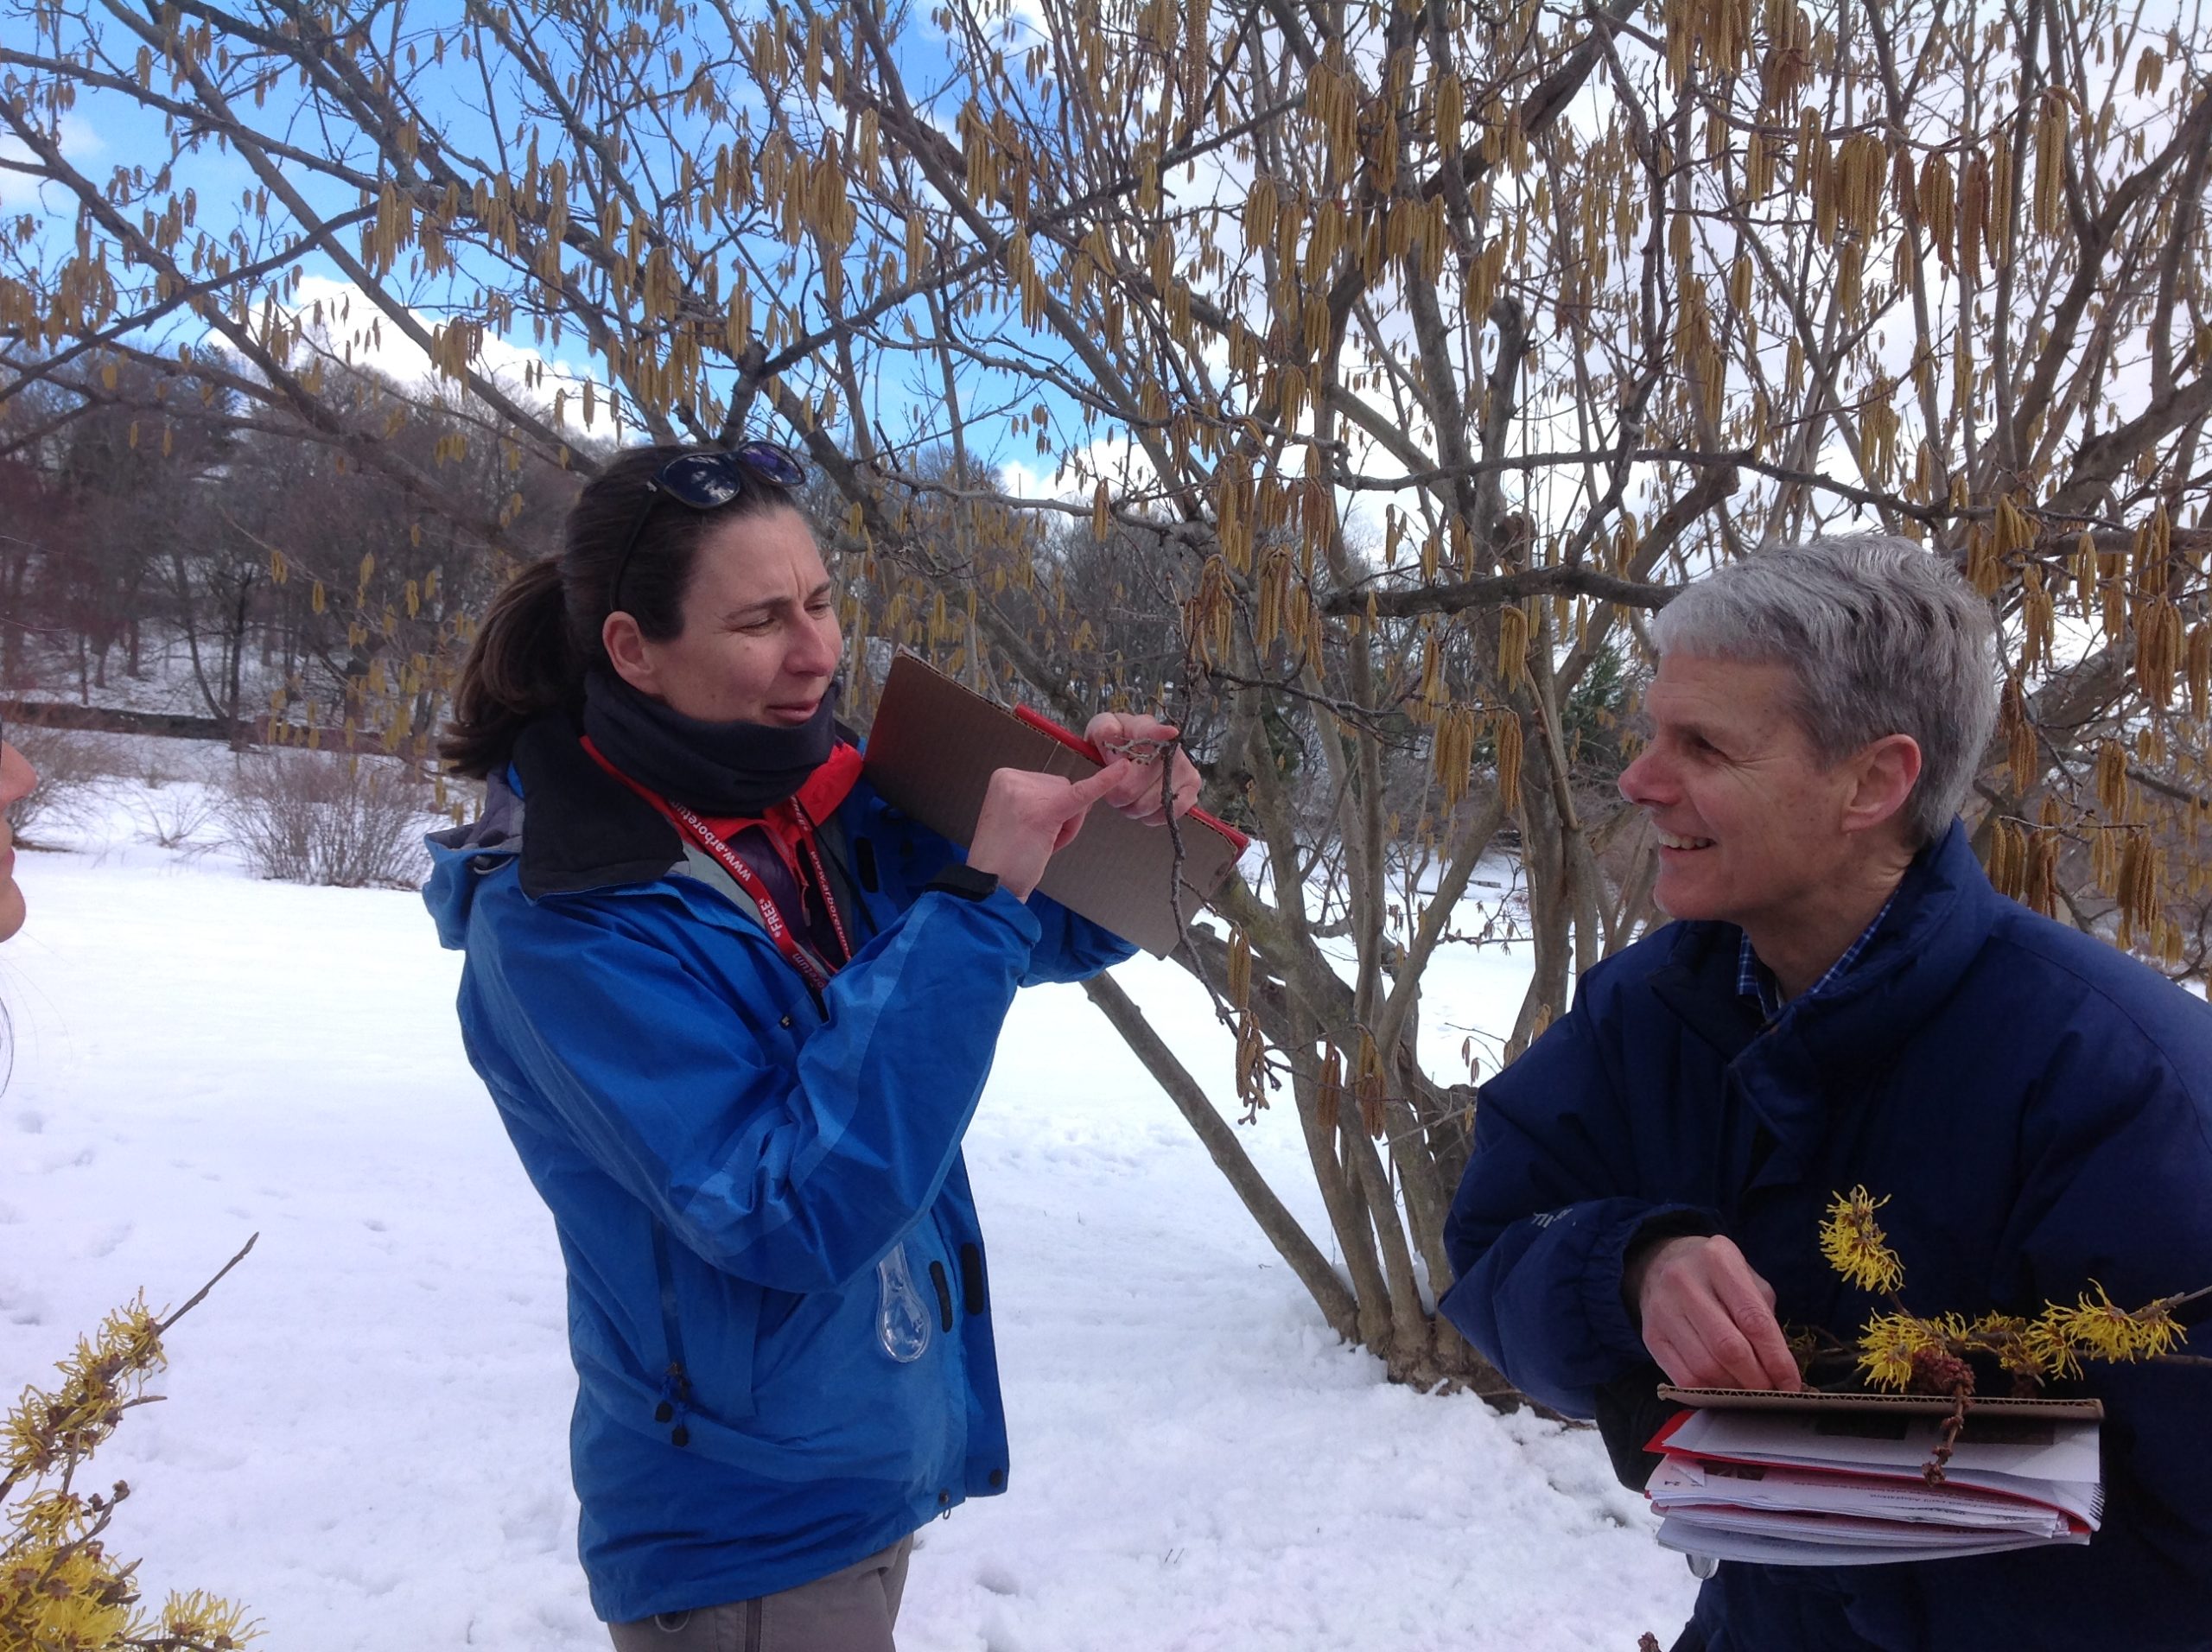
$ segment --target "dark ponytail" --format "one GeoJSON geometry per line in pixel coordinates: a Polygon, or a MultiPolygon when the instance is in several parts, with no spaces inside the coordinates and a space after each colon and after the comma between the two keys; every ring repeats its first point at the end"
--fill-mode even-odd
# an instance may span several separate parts
{"type": "Polygon", "coordinates": [[[530,721],[569,702],[582,673],[571,662],[560,558],[550,556],[524,568],[493,600],[464,660],[453,695],[453,715],[438,749],[451,770],[481,779],[505,763],[518,736],[530,721]]]}
{"type": "Polygon", "coordinates": [[[580,707],[587,671],[607,664],[601,634],[620,575],[621,608],[632,615],[645,639],[663,642],[681,633],[683,600],[709,526],[797,506],[791,496],[765,482],[749,486],[728,504],[706,512],[652,495],[649,485],[671,459],[704,448],[665,445],[623,449],[582,487],[566,520],[563,552],[524,567],[495,598],[463,662],[454,693],[454,713],[438,748],[450,769],[480,779],[504,767],[523,728],[548,713],[580,707]],[[625,569],[619,566],[641,510],[646,512],[625,569]]]}

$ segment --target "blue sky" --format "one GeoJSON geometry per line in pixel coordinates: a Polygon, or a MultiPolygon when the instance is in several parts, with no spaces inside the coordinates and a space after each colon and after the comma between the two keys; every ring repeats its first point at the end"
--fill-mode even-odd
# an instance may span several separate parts
{"type": "MultiPolygon", "coordinates": [[[[484,114],[480,64],[462,61],[456,46],[462,7],[443,1],[404,8],[399,53],[414,45],[421,81],[449,150],[492,157],[504,135],[519,170],[523,131],[496,132],[484,114]],[[449,47],[442,65],[434,62],[433,41],[442,32],[449,47]]],[[[118,92],[89,90],[61,119],[60,137],[66,161],[101,182],[119,168],[156,171],[171,158],[163,117],[118,92]]],[[[289,265],[281,302],[302,315],[320,302],[334,341],[404,378],[422,377],[427,364],[387,321],[368,330],[372,311],[334,257],[310,248],[289,265]],[[351,308],[350,324],[335,326],[340,308],[351,308]]],[[[219,239],[238,226],[258,229],[242,199],[260,188],[251,168],[236,153],[206,144],[175,161],[173,183],[197,195],[197,228],[219,239]]],[[[1044,403],[1056,424],[1067,428],[1074,412],[1055,391],[982,382],[970,368],[959,386],[971,454],[982,459],[1040,464],[1032,436],[1014,437],[1005,419],[977,419],[979,410],[1044,403]]],[[[474,306],[476,288],[487,282],[512,285],[515,273],[471,251],[461,250],[459,268],[437,278],[410,274],[407,256],[387,280],[394,295],[429,321],[474,306]]],[[[572,327],[558,346],[540,343],[526,317],[486,346],[484,363],[507,379],[542,365],[550,374],[541,403],[564,380],[572,389],[598,368],[572,327]]],[[[938,403],[942,382],[933,360],[907,357],[908,372],[869,384],[874,416],[896,436],[938,403]]],[[[38,191],[19,175],[0,175],[0,206],[45,218],[35,244],[48,257],[65,251],[74,234],[74,203],[54,186],[38,191]]],[[[897,37],[903,72],[918,98],[934,87],[938,111],[959,94],[954,66],[935,31],[911,22],[897,37]]],[[[237,105],[260,132],[323,151],[315,115],[294,80],[282,81],[259,109],[237,105]]],[[[625,173],[671,183],[679,153],[689,146],[702,164],[729,129],[709,133],[705,120],[677,115],[657,151],[631,158],[625,173]]],[[[298,167],[285,175],[319,213],[344,213],[359,204],[351,188],[298,167]]],[[[207,338],[210,330],[196,318],[179,313],[131,341],[167,349],[207,338]]],[[[781,290],[813,321],[821,315],[804,270],[781,290]]],[[[129,72],[135,46],[110,22],[108,51],[118,72],[129,72]]],[[[732,105],[759,107],[742,79],[728,73],[716,79],[732,105]]],[[[152,81],[157,92],[168,91],[168,76],[157,66],[152,81]]],[[[1018,317],[1007,317],[1010,341],[1023,342],[1018,317]]],[[[731,285],[735,260],[724,258],[721,286],[731,285]]],[[[549,164],[555,152],[549,140],[540,152],[549,164]]]]}

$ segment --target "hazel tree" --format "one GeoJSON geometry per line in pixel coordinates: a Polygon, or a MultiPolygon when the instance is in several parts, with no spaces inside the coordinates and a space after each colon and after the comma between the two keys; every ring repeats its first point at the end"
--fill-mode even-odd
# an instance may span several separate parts
{"type": "MultiPolygon", "coordinates": [[[[1262,851],[1179,959],[1232,1032],[1242,1104],[1294,1110],[1330,1230],[1309,1236],[1185,1065],[1111,979],[1089,991],[1179,1107],[1329,1324],[1411,1381],[1497,1382],[1433,1310],[1452,1275],[1440,1236],[1483,1073],[1515,1057],[1567,1002],[1575,975],[1653,924],[1654,846],[1612,791],[1647,654],[1641,621],[1699,569],[1815,532],[1902,532],[1957,564],[2003,622],[2002,722],[1972,803],[1976,843],[2005,891],[2198,979],[2212,943],[2205,423],[2212,410],[2204,198],[2212,137],[2205,18],[2085,0],[1121,0],[735,6],[721,0],[578,0],[555,6],[10,0],[0,67],[7,208],[0,305],[0,450],[26,438],[10,410],[97,351],[197,387],[384,479],[456,542],[520,556],[517,513],[400,435],[419,411],[395,388],[372,416],[334,394],[347,349],[406,340],[492,451],[584,471],[610,429],[665,442],[774,434],[807,453],[847,587],[851,677],[863,707],[888,642],[1074,721],[1110,698],[1166,709],[1205,760],[1209,804],[1251,825],[1262,851]],[[1532,965],[1517,1015],[1456,1042],[1423,987],[1438,956],[1510,937],[1532,965]],[[99,171],[71,132],[109,119],[146,141],[99,171]],[[1458,931],[1484,867],[1515,885],[1488,933],[1458,931]],[[303,302],[307,275],[344,285],[344,321],[303,302]]],[[[467,630],[456,615],[414,685],[442,681],[467,630]]]]}

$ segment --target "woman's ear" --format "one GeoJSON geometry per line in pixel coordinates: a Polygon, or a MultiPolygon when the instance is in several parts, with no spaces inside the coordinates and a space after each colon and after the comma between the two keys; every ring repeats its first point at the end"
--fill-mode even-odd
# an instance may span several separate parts
{"type": "Polygon", "coordinates": [[[601,643],[613,669],[628,685],[652,697],[661,698],[652,645],[644,637],[632,614],[619,609],[608,614],[602,625],[601,643]]]}

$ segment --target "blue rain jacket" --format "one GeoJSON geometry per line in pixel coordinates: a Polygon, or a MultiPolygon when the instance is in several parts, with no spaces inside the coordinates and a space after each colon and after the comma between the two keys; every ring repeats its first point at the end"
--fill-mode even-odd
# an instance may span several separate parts
{"type": "Polygon", "coordinates": [[[1002,1490],[1008,1466],[981,1235],[959,1148],[1017,986],[1082,978],[1128,955],[1127,944],[1045,899],[969,898],[924,887],[958,853],[858,784],[823,835],[859,951],[817,1000],[703,856],[689,856],[669,823],[590,761],[564,722],[530,729],[482,821],[431,839],[435,868],[424,893],[444,944],[467,953],[458,1007],[465,1045],[554,1221],[568,1272],[570,1343],[580,1383],[570,1436],[582,1555],[595,1611],[609,1622],[749,1598],[811,1581],[883,1548],[964,1498],[1002,1490]]]}
{"type": "MultiPolygon", "coordinates": [[[[1473,1153],[1446,1226],[1456,1282],[1441,1306],[1452,1322],[1523,1391],[1566,1414],[1605,1420],[1624,1385],[1648,1397],[1658,1377],[1622,1299],[1623,1254],[1647,1230],[1726,1233],[1774,1288],[1785,1325],[1822,1326],[1849,1343],[1880,1302],[1836,1277],[1820,1255],[1815,1234],[1830,1197],[1859,1184],[1889,1200],[1879,1218],[1905,1268],[1904,1301],[1918,1312],[2037,1312],[2048,1299],[2071,1304],[2095,1280],[2128,1307],[2212,1283],[2212,1009],[2113,949],[1996,895],[1957,823],[1915,861],[1871,947],[1827,996],[1795,1001],[1770,1029],[1736,990],[1740,931],[1719,923],[1672,924],[1587,973],[1570,1013],[1480,1093],[1473,1153]]],[[[1682,1648],[1719,1652],[1882,1649],[1882,1652],[2212,1648],[2212,1367],[2092,1366],[2083,1388],[2104,1400],[2105,1523],[2089,1545],[1930,1562],[1816,1569],[1726,1563],[1703,1588],[1682,1648]]]]}

